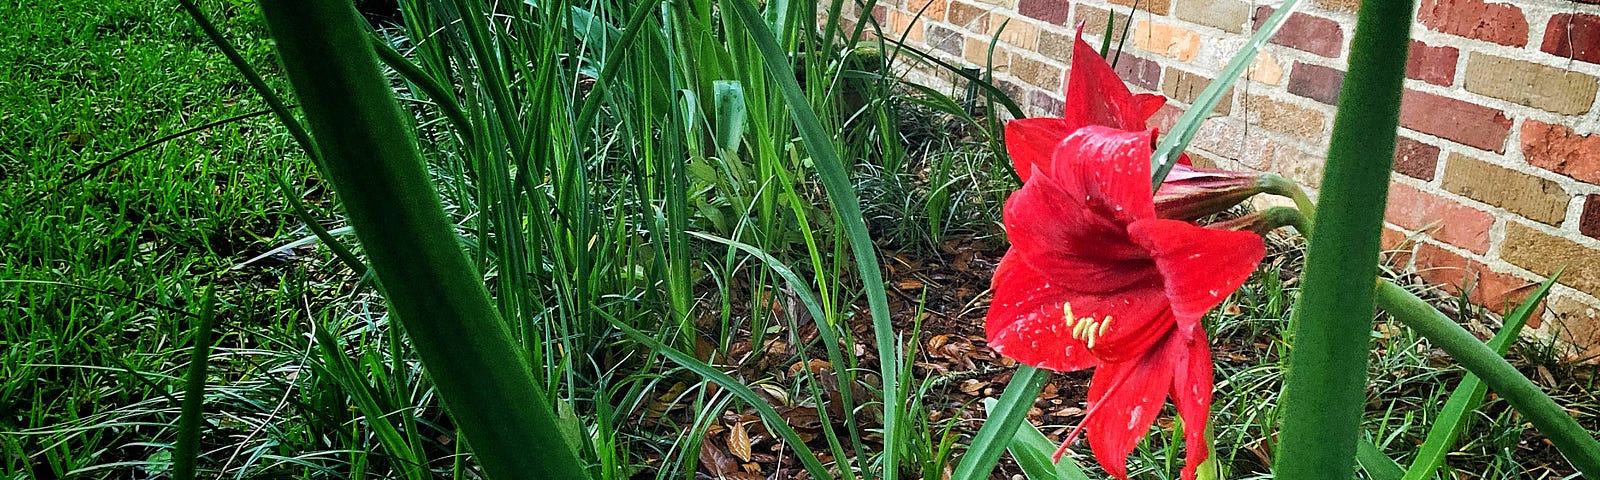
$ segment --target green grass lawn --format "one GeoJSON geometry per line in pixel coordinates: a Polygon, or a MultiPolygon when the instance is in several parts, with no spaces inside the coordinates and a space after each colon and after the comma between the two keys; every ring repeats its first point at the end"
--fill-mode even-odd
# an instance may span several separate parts
{"type": "MultiPolygon", "coordinates": [[[[877,351],[848,253],[781,102],[748,67],[754,48],[722,44],[721,31],[707,30],[641,39],[649,49],[682,48],[692,40],[725,61],[663,66],[632,50],[596,120],[594,145],[562,145],[581,136],[557,121],[528,136],[529,151],[545,154],[530,170],[477,144],[519,145],[484,108],[497,101],[456,90],[483,137],[467,137],[410,83],[393,83],[419,121],[423,151],[467,250],[529,354],[585,460],[604,465],[604,478],[683,478],[727,466],[735,439],[757,443],[752,468],[795,467],[746,405],[623,338],[607,322],[632,323],[741,375],[809,434],[814,448],[861,455],[839,461],[862,468],[875,460],[857,447],[902,448],[908,478],[936,478],[973,431],[978,399],[997,395],[1012,369],[985,349],[915,351],[921,345],[975,345],[962,336],[980,335],[989,272],[1000,253],[999,206],[1012,185],[983,129],[906,98],[903,88],[848,123],[823,115],[836,128],[889,277],[894,323],[914,358],[901,359],[912,396],[907,439],[883,439],[877,351]],[[840,332],[850,366],[827,365],[794,291],[762,263],[782,262],[817,291],[840,332]],[[749,125],[718,124],[716,115],[685,122],[675,108],[693,88],[726,94],[720,76],[743,78],[748,89],[749,125]],[[854,366],[860,428],[819,424],[840,392],[839,370],[854,366]],[[760,260],[684,230],[734,238],[770,255],[760,260]],[[520,177],[484,175],[488,162],[520,177]]],[[[54,3],[0,1],[0,135],[0,478],[165,478],[172,470],[172,448],[195,317],[212,286],[221,303],[207,385],[200,467],[206,478],[480,478],[418,361],[370,282],[309,242],[250,264],[240,263],[311,235],[271,177],[280,177],[330,230],[343,225],[328,188],[272,115],[260,115],[182,136],[117,159],[154,140],[204,124],[263,111],[267,106],[174,1],[74,0],[54,3]]],[[[1293,242],[1275,241],[1265,267],[1207,323],[1216,340],[1217,394],[1214,415],[1218,454],[1235,478],[1263,478],[1270,464],[1287,331],[1303,252],[1293,242]]],[[[1462,372],[1414,333],[1381,315],[1375,323],[1366,428],[1372,442],[1403,463],[1423,438],[1462,372]]],[[[1572,470],[1504,401],[1489,400],[1449,460],[1461,478],[1561,478],[1572,470]]],[[[507,61],[518,82],[509,90],[535,120],[573,114],[589,92],[597,52],[576,46],[562,33],[517,30],[527,44],[556,37],[549,50],[505,48],[517,60],[558,58],[550,71],[507,61]]],[[[287,89],[254,1],[213,0],[202,5],[251,64],[287,99],[287,89]]],[[[1587,369],[1556,364],[1544,346],[1523,344],[1514,361],[1593,427],[1596,405],[1587,369]]],[[[1055,440],[1080,419],[1086,374],[1056,375],[1035,419],[1055,440]]],[[[1134,478],[1176,478],[1182,454],[1159,432],[1134,452],[1134,478]]],[[[480,80],[436,40],[413,54],[433,75],[480,80]]],[[[1468,305],[1458,319],[1479,326],[1495,323],[1468,305]]],[[[607,15],[609,1],[583,4],[607,15]]],[[[1008,463],[996,476],[1019,473],[1008,463]]]]}
{"type": "MultiPolygon", "coordinates": [[[[228,268],[273,246],[270,242],[296,229],[266,174],[303,178],[308,165],[269,116],[247,119],[174,139],[108,164],[113,157],[165,135],[265,108],[262,102],[173,1],[77,0],[62,2],[0,1],[0,16],[10,24],[0,35],[0,282],[0,432],[0,471],[49,478],[104,475],[82,470],[93,466],[144,459],[170,440],[176,405],[161,397],[176,388],[191,320],[183,312],[196,310],[200,286],[217,285],[225,301],[241,307],[224,320],[223,345],[238,348],[262,346],[297,335],[292,306],[278,293],[275,279],[228,268]],[[67,180],[93,170],[92,174],[68,185],[67,180]]],[[[251,1],[207,2],[246,57],[268,71],[276,70],[263,29],[251,1]]]]}

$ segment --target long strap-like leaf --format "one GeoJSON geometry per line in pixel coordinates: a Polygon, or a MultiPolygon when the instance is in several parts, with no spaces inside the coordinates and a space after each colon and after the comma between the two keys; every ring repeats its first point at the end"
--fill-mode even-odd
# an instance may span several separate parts
{"type": "Polygon", "coordinates": [[[489,477],[498,479],[585,478],[581,464],[557,430],[551,408],[485,290],[481,277],[467,261],[425,170],[412,133],[380,70],[374,53],[351,2],[302,2],[286,0],[261,0],[262,9],[329,176],[385,290],[387,302],[412,341],[443,402],[489,477]]]}
{"type": "Polygon", "coordinates": [[[1483,380],[1488,386],[1520,412],[1564,454],[1572,465],[1589,478],[1600,478],[1600,443],[1575,421],[1569,413],[1505,360],[1501,355],[1412,293],[1390,282],[1378,283],[1376,291],[1377,304],[1393,316],[1418,332],[1447,353],[1467,370],[1483,380]]]}

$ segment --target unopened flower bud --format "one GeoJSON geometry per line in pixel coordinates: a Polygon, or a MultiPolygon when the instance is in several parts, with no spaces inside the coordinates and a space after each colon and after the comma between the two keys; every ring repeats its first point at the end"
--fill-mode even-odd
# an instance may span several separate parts
{"type": "Polygon", "coordinates": [[[1154,200],[1157,215],[1162,218],[1190,221],[1221,212],[1239,204],[1257,194],[1270,191],[1271,187],[1269,174],[1197,168],[1180,164],[1175,165],[1156,193],[1154,200]]]}

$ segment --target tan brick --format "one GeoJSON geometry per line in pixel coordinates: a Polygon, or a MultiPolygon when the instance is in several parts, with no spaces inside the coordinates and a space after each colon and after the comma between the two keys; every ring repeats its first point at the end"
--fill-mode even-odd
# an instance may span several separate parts
{"type": "Polygon", "coordinates": [[[989,19],[988,8],[957,0],[952,0],[947,7],[947,22],[963,29],[976,32],[987,31],[989,19]]]}
{"type": "MultiPolygon", "coordinates": [[[[1273,85],[1277,85],[1282,82],[1284,75],[1284,70],[1280,63],[1271,55],[1265,51],[1261,51],[1258,55],[1255,61],[1247,70],[1248,78],[1254,81],[1265,84],[1273,85]]],[[[1219,71],[1225,67],[1226,60],[1218,66],[1219,71]]]]}
{"type": "Polygon", "coordinates": [[[1349,13],[1356,13],[1362,0],[1314,0],[1314,3],[1320,7],[1325,9],[1349,13]]]}
{"type": "Polygon", "coordinates": [[[1074,38],[1072,34],[1045,30],[1040,30],[1039,41],[1036,51],[1047,58],[1054,60],[1063,64],[1070,64],[1072,53],[1074,38]]]}
{"type": "Polygon", "coordinates": [[[1567,295],[1554,294],[1550,296],[1547,311],[1552,318],[1555,333],[1558,338],[1575,346],[1578,351],[1568,360],[1587,359],[1592,362],[1595,356],[1600,356],[1600,307],[1567,295]]]}
{"type": "Polygon", "coordinates": [[[1261,95],[1247,95],[1244,108],[1248,121],[1273,131],[1289,134],[1315,144],[1322,144],[1327,141],[1324,133],[1327,115],[1319,110],[1299,106],[1295,104],[1261,95]]]}
{"type": "Polygon", "coordinates": [[[1171,9],[1172,0],[1108,0],[1113,4],[1136,8],[1142,11],[1147,11],[1159,15],[1167,15],[1171,9]]]}
{"type": "MultiPolygon", "coordinates": [[[[949,0],[908,0],[906,7],[907,11],[914,15],[920,14],[923,19],[938,21],[944,21],[948,10],[949,0]]],[[[848,4],[853,2],[844,2],[848,4]]]]}
{"type": "Polygon", "coordinates": [[[1242,33],[1244,24],[1249,20],[1251,11],[1249,3],[1238,0],[1183,0],[1178,3],[1176,10],[1177,18],[1194,23],[1220,29],[1232,33],[1242,33]]]}
{"type": "Polygon", "coordinates": [[[989,35],[998,35],[1001,41],[1007,43],[1030,50],[1035,49],[1038,43],[1040,28],[1030,19],[1006,16],[992,12],[989,21],[989,35]]]}
{"type": "Polygon", "coordinates": [[[1018,5],[1018,0],[977,0],[975,1],[994,6],[1001,7],[1012,10],[1016,10],[1018,5]]]}
{"type": "Polygon", "coordinates": [[[1011,49],[996,45],[991,55],[990,49],[991,45],[989,40],[970,37],[965,37],[963,48],[963,56],[965,60],[979,66],[991,66],[998,71],[1006,71],[1010,69],[1011,61],[1011,49]]]}
{"type": "Polygon", "coordinates": [[[1213,117],[1203,121],[1191,145],[1194,148],[1203,149],[1227,159],[1239,162],[1244,167],[1259,171],[1268,170],[1280,147],[1278,143],[1254,130],[1247,133],[1239,124],[1237,119],[1230,117],[1213,117]]]}
{"type": "Polygon", "coordinates": [[[1277,148],[1272,170],[1297,183],[1314,189],[1319,188],[1326,163],[1326,159],[1320,155],[1289,146],[1284,146],[1277,148]]]}
{"type": "MultiPolygon", "coordinates": [[[[1106,34],[1108,20],[1112,19],[1112,13],[1107,10],[1080,4],[1073,9],[1072,25],[1082,24],[1084,34],[1099,36],[1106,34]]],[[[1130,16],[1119,13],[1114,16],[1115,26],[1117,32],[1128,25],[1130,16]]]]}
{"type": "MultiPolygon", "coordinates": [[[[1163,94],[1176,101],[1188,104],[1192,104],[1204,89],[1211,83],[1212,79],[1196,74],[1168,67],[1161,86],[1163,94]]],[[[1233,90],[1231,87],[1213,109],[1213,113],[1225,116],[1230,114],[1233,94],[1233,90]]]]}
{"type": "Polygon", "coordinates": [[[1560,114],[1576,115],[1588,112],[1595,99],[1600,80],[1593,76],[1560,68],[1523,61],[1471,52],[1466,69],[1464,86],[1468,91],[1560,114]]]}
{"type": "Polygon", "coordinates": [[[906,40],[912,42],[922,42],[926,41],[925,32],[925,24],[919,19],[908,13],[898,10],[891,10],[889,14],[889,22],[885,34],[898,38],[903,35],[906,40]]]}
{"type": "Polygon", "coordinates": [[[1506,223],[1506,234],[1500,255],[1502,259],[1543,276],[1548,276],[1565,267],[1558,282],[1593,295],[1600,295],[1600,249],[1591,248],[1568,239],[1542,232],[1535,228],[1512,221],[1506,223]]]}
{"type": "Polygon", "coordinates": [[[1178,26],[1162,24],[1141,20],[1137,24],[1131,38],[1136,48],[1149,52],[1187,62],[1193,61],[1199,50],[1200,38],[1196,32],[1178,26]]]}
{"type": "Polygon", "coordinates": [[[1014,76],[1026,83],[1042,89],[1056,90],[1063,84],[1064,69],[1027,56],[1018,54],[1012,55],[1010,73],[1014,76]]]}
{"type": "Polygon", "coordinates": [[[1447,160],[1442,185],[1448,191],[1492,205],[1545,224],[1557,225],[1563,220],[1570,196],[1557,184],[1548,180],[1471,158],[1458,153],[1452,153],[1447,160]]]}

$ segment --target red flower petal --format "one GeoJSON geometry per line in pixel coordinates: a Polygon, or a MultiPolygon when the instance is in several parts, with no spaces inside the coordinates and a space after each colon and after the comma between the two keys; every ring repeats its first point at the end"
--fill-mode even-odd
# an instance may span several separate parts
{"type": "Polygon", "coordinates": [[[986,319],[986,336],[990,348],[1001,354],[1025,364],[1058,371],[1075,371],[1099,365],[1101,361],[1090,354],[1086,344],[1071,335],[1071,326],[1064,317],[1062,305],[1071,294],[1061,282],[1054,283],[1021,260],[1016,250],[1011,250],[1002,260],[996,271],[993,281],[995,295],[986,319]]]}
{"type": "Polygon", "coordinates": [[[1005,142],[1015,170],[1024,183],[1030,178],[1035,165],[1042,171],[1050,171],[1050,159],[1056,148],[1067,136],[1082,125],[1072,125],[1064,119],[1054,118],[1030,118],[1013,120],[1005,125],[1005,142]]]}
{"type": "Polygon", "coordinates": [[[1089,392],[1091,414],[1084,421],[1089,442],[1096,459],[1109,474],[1121,479],[1127,479],[1126,463],[1127,457],[1147,432],[1164,405],[1182,352],[1186,346],[1181,339],[1173,335],[1162,335],[1162,341],[1135,361],[1105,364],[1097,368],[1091,381],[1089,392]]]}
{"type": "Polygon", "coordinates": [[[1186,452],[1186,458],[1182,476],[1183,480],[1194,480],[1199,466],[1209,454],[1205,433],[1212,401],[1213,383],[1213,367],[1210,348],[1204,336],[1196,336],[1189,339],[1186,355],[1175,362],[1178,367],[1173,378],[1171,396],[1184,425],[1186,452]]]}
{"type": "Polygon", "coordinates": [[[1188,336],[1204,314],[1241,286],[1249,277],[1264,256],[1264,244],[1260,236],[1252,232],[1207,229],[1176,220],[1151,219],[1137,222],[1128,226],[1129,235],[1152,254],[1164,280],[1166,293],[1183,335],[1188,336]]]}
{"type": "Polygon", "coordinates": [[[1084,203],[1099,216],[1116,219],[1123,226],[1136,220],[1155,217],[1152,191],[1149,159],[1153,152],[1154,131],[1149,130],[1136,132],[1093,125],[1078,129],[1057,147],[1053,155],[1052,168],[1048,174],[1057,179],[1073,199],[1084,199],[1084,203]]]}
{"type": "Polygon", "coordinates": [[[1129,130],[1144,130],[1147,121],[1165,102],[1164,97],[1151,94],[1133,95],[1111,67],[1095,49],[1082,40],[1081,26],[1076,36],[1065,97],[1064,117],[1070,123],[1078,125],[1103,125],[1129,130]]]}
{"type": "MultiPolygon", "coordinates": [[[[1074,292],[1103,293],[1116,291],[1142,281],[1148,282],[1159,273],[1146,250],[1133,242],[1123,227],[1081,202],[1082,194],[1069,194],[1054,178],[1035,169],[1030,181],[1008,199],[1003,212],[1004,225],[1013,245],[1007,256],[1016,255],[1031,268],[1041,273],[1046,281],[1072,282],[1074,292]]],[[[1025,284],[1010,284],[997,276],[994,283],[996,290],[1033,287],[1025,284]]]]}

